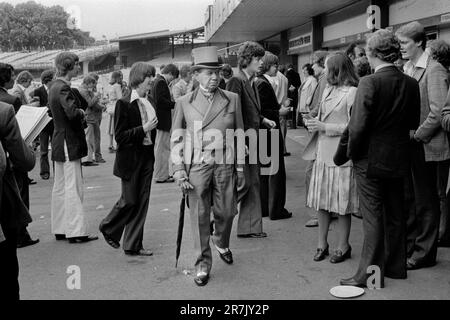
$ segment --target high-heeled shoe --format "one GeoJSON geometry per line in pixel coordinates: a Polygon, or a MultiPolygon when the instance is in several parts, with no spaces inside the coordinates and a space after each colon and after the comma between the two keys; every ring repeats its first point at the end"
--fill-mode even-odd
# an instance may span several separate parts
{"type": "Polygon", "coordinates": [[[351,253],[352,249],[350,245],[349,247],[344,254],[341,250],[336,250],[334,254],[332,255],[330,259],[330,263],[336,264],[344,261],[347,259],[351,258],[351,253]]]}
{"type": "Polygon", "coordinates": [[[326,249],[318,248],[314,257],[313,260],[317,262],[325,259],[325,257],[329,255],[329,245],[325,248],[326,249]]]}

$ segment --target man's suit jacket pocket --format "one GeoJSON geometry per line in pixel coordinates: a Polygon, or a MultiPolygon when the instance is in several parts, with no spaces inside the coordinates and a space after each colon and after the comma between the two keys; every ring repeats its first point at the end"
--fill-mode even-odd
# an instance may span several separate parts
{"type": "Polygon", "coordinates": [[[375,136],[369,144],[367,178],[395,178],[404,177],[407,173],[408,169],[409,141],[387,142],[382,138],[376,138],[375,136]]]}

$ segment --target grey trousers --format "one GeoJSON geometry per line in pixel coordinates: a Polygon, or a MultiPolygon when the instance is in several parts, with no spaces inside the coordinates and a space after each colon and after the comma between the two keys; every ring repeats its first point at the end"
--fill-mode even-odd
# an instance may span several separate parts
{"type": "Polygon", "coordinates": [[[154,176],[155,180],[159,181],[163,181],[168,179],[170,175],[169,169],[170,149],[170,132],[168,131],[157,130],[156,140],[155,145],[155,167],[154,176]]]}
{"type": "Polygon", "coordinates": [[[257,233],[261,233],[263,231],[262,222],[262,213],[260,191],[260,166],[257,164],[246,164],[244,168],[245,178],[248,185],[248,190],[239,203],[239,214],[237,235],[245,235],[257,233]]]}
{"type": "Polygon", "coordinates": [[[102,156],[100,147],[101,143],[100,120],[96,122],[89,123],[86,132],[86,137],[88,148],[88,152],[87,161],[93,161],[94,153],[95,155],[95,160],[101,160],[102,156]]]}
{"type": "Polygon", "coordinates": [[[224,249],[229,248],[230,236],[234,217],[237,211],[235,184],[234,165],[214,164],[204,164],[193,165],[189,174],[189,182],[193,185],[194,189],[188,191],[189,205],[192,231],[195,247],[197,257],[195,262],[196,272],[205,272],[209,274],[212,266],[212,257],[210,245],[210,227],[211,211],[212,209],[214,220],[214,233],[212,237],[213,242],[220,248],[224,249]]]}

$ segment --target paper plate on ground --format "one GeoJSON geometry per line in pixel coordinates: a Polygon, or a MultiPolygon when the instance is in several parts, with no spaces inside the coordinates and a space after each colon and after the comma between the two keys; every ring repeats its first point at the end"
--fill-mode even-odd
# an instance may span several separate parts
{"type": "Polygon", "coordinates": [[[356,298],[357,297],[362,296],[365,292],[363,288],[361,288],[353,286],[335,286],[337,287],[333,287],[330,291],[330,294],[337,298],[344,299],[356,298]]]}

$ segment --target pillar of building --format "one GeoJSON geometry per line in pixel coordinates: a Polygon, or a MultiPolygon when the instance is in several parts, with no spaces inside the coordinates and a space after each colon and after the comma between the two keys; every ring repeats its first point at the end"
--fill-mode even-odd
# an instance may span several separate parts
{"type": "Polygon", "coordinates": [[[85,76],[89,74],[89,61],[83,61],[83,75],[85,76]]]}

